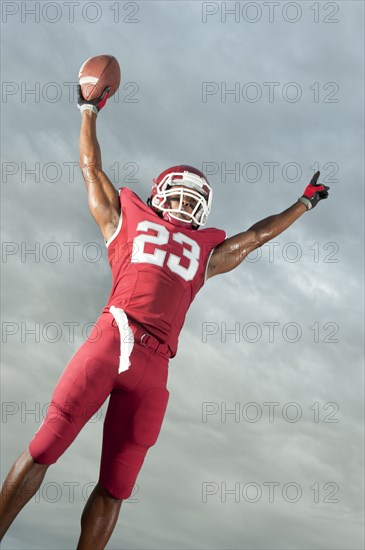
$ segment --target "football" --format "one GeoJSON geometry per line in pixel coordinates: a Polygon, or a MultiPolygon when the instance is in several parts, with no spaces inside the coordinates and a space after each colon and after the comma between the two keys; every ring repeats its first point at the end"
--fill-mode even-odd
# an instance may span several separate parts
{"type": "Polygon", "coordinates": [[[119,63],[115,57],[110,55],[99,55],[86,60],[81,67],[79,73],[79,81],[83,98],[87,100],[97,99],[101,96],[105,88],[108,86],[110,87],[109,97],[113,96],[117,90],[120,84],[121,74],[119,63]]]}

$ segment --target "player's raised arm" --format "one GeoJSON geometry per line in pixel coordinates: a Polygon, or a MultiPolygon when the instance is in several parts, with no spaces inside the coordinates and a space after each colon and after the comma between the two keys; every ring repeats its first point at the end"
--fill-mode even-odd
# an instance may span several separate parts
{"type": "Polygon", "coordinates": [[[328,187],[317,183],[320,172],[316,172],[308,186],[306,188],[303,195],[297,202],[281,213],[266,218],[256,223],[246,231],[229,238],[218,246],[214,251],[210,259],[207,272],[207,278],[230,271],[239,265],[246,257],[252,251],[261,246],[281,233],[296,221],[305,211],[314,207],[320,200],[328,197],[328,187]]]}
{"type": "Polygon", "coordinates": [[[84,100],[81,94],[81,89],[79,85],[78,90],[78,106],[81,112],[82,118],[80,136],[80,165],[87,189],[88,193],[88,203],[91,214],[99,226],[103,236],[106,241],[112,236],[118,225],[120,214],[120,203],[118,193],[113,185],[102,169],[101,153],[96,133],[96,124],[97,114],[105,104],[108,96],[108,89],[105,90],[101,97],[95,100],[84,100]]]}

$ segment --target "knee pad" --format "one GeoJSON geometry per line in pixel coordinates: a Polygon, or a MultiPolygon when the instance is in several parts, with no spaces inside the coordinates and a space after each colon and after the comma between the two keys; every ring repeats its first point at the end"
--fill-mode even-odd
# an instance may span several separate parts
{"type": "Polygon", "coordinates": [[[68,409],[65,409],[61,406],[51,402],[45,419],[35,434],[29,445],[29,451],[35,462],[42,464],[54,464],[70,445],[76,436],[76,432],[74,420],[68,409]]]}
{"type": "Polygon", "coordinates": [[[169,395],[168,389],[162,388],[153,388],[146,391],[137,410],[133,420],[133,424],[132,428],[134,441],[139,445],[146,447],[151,447],[156,443],[161,427],[167,406],[169,395]]]}

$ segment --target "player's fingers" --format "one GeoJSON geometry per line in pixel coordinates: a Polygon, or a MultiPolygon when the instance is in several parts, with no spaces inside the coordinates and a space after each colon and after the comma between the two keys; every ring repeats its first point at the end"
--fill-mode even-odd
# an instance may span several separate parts
{"type": "Polygon", "coordinates": [[[102,95],[100,99],[104,99],[110,91],[110,87],[109,86],[105,88],[102,95]]]}
{"type": "Polygon", "coordinates": [[[81,88],[81,87],[78,83],[77,88],[77,94],[78,100],[82,100],[84,99],[82,95],[81,88]]]}
{"type": "Polygon", "coordinates": [[[320,173],[320,171],[317,171],[313,176],[310,182],[310,185],[318,185],[317,183],[320,173]]]}

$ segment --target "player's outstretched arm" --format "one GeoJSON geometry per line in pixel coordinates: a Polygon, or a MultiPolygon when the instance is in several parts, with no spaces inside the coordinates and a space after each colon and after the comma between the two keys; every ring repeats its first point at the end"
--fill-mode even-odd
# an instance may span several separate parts
{"type": "Polygon", "coordinates": [[[328,187],[317,183],[320,172],[316,172],[308,186],[306,188],[303,195],[297,202],[281,213],[266,218],[256,223],[246,231],[229,238],[218,246],[214,251],[210,259],[207,271],[207,278],[230,271],[239,265],[246,257],[251,252],[277,236],[294,223],[305,211],[314,207],[320,200],[328,197],[328,187]]]}
{"type": "Polygon", "coordinates": [[[107,94],[105,91],[102,97],[97,100],[87,102],[82,98],[80,88],[79,91],[78,106],[81,112],[82,118],[80,136],[80,165],[87,189],[88,193],[88,203],[91,214],[99,226],[105,240],[109,239],[115,231],[118,225],[120,214],[120,203],[118,193],[113,185],[102,169],[101,153],[96,133],[96,121],[97,115],[101,108],[105,105],[107,94]]]}

